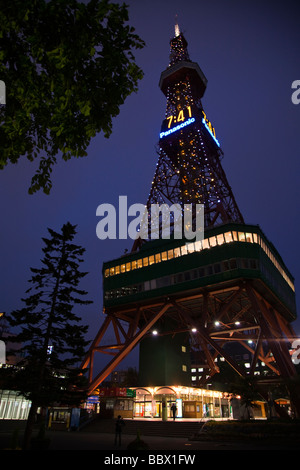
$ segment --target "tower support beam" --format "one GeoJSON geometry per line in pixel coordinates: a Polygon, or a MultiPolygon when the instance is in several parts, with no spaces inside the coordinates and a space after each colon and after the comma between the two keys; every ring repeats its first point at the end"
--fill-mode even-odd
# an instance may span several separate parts
{"type": "Polygon", "coordinates": [[[156,314],[152,316],[150,320],[134,335],[125,342],[116,357],[112,359],[106,367],[93,379],[89,385],[89,391],[90,393],[102,383],[105,379],[132,350],[150,329],[165,313],[171,305],[170,303],[166,303],[156,314]]]}
{"type": "Polygon", "coordinates": [[[268,343],[276,361],[280,374],[284,377],[288,377],[296,375],[296,371],[292,362],[290,356],[286,357],[286,344],[282,335],[279,337],[274,335],[272,326],[277,326],[273,324],[273,321],[271,325],[267,320],[266,317],[268,314],[270,322],[270,316],[266,310],[265,304],[261,301],[260,301],[252,287],[247,283],[246,288],[256,313],[255,313],[257,320],[261,327],[262,333],[265,339],[268,343]]]}

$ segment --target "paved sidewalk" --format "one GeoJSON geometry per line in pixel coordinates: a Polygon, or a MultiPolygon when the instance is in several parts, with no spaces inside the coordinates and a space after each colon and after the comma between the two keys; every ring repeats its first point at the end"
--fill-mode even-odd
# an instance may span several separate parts
{"type": "MultiPolygon", "coordinates": [[[[159,452],[171,454],[180,451],[191,454],[206,450],[229,450],[233,451],[242,450],[250,451],[263,450],[273,451],[298,450],[299,445],[294,442],[267,442],[263,440],[234,440],[196,441],[185,438],[152,436],[141,436],[141,439],[145,441],[149,446],[148,454],[159,452]]],[[[62,451],[82,451],[87,450],[102,451],[101,455],[124,454],[128,455],[131,451],[127,450],[127,445],[135,439],[135,435],[123,434],[120,448],[114,445],[114,434],[109,433],[70,431],[50,431],[46,433],[51,440],[49,450],[62,451]]],[[[0,451],[9,447],[11,439],[13,427],[3,420],[0,424],[0,451]]],[[[21,439],[23,432],[24,424],[20,423],[19,434],[21,439]]]]}

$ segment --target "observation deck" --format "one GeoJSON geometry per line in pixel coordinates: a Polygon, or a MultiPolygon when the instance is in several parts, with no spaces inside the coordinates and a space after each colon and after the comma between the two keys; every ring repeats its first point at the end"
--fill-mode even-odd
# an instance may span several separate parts
{"type": "Polygon", "coordinates": [[[276,249],[263,233],[259,226],[231,223],[205,231],[205,238],[201,241],[191,242],[187,240],[154,240],[146,243],[138,252],[134,252],[103,264],[103,283],[104,309],[106,313],[117,308],[118,313],[128,311],[128,306],[155,305],[163,299],[178,299],[185,298],[190,300],[187,304],[193,316],[197,316],[197,303],[192,301],[205,293],[214,293],[218,291],[221,295],[249,280],[257,292],[289,322],[296,319],[296,309],[294,280],[276,249]]]}

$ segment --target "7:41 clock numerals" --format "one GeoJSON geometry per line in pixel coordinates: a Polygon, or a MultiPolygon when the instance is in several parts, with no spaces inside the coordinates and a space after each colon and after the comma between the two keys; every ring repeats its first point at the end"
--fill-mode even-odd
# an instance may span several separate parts
{"type": "MultiPolygon", "coordinates": [[[[180,110],[177,116],[177,117],[172,115],[167,118],[168,124],[168,128],[169,130],[173,122],[176,123],[185,121],[187,118],[184,114],[184,110],[180,110]]],[[[186,109],[188,113],[188,118],[189,118],[193,117],[192,116],[191,106],[187,106],[186,109]]]]}

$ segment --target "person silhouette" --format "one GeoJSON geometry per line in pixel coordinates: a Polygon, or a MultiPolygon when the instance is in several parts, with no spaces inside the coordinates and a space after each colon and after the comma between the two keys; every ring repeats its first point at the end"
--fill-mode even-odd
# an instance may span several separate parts
{"type": "Polygon", "coordinates": [[[177,408],[175,403],[173,403],[171,407],[172,412],[173,416],[173,420],[175,420],[176,416],[176,414],[177,408]]]}
{"type": "Polygon", "coordinates": [[[117,445],[121,446],[121,440],[122,430],[125,425],[125,423],[121,416],[122,415],[119,415],[116,421],[115,426],[115,445],[117,445]]]}

